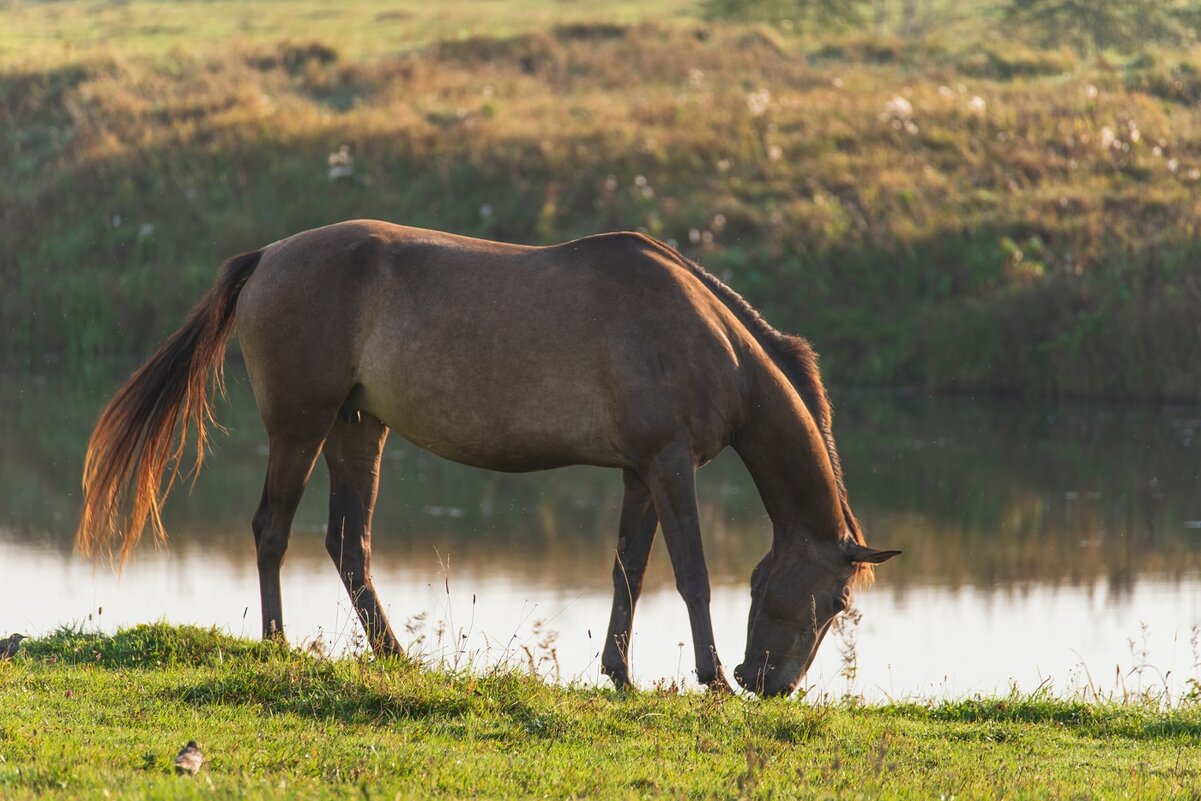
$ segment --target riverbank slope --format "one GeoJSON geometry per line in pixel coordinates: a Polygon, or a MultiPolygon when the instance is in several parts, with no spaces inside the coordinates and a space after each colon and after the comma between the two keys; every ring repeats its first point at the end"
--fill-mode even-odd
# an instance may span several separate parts
{"type": "Polygon", "coordinates": [[[274,3],[64,3],[0,5],[0,25],[11,41],[0,60],[0,367],[34,373],[127,368],[181,320],[226,257],[332,221],[366,216],[496,239],[541,244],[612,229],[642,229],[683,249],[760,307],[777,327],[812,338],[831,382],[961,391],[1194,401],[1201,398],[1201,264],[1197,222],[1201,217],[1201,51],[1163,46],[1132,56],[1091,57],[1036,44],[1039,32],[998,25],[999,2],[952,4],[904,35],[888,24],[808,31],[703,19],[700,7],[669,0],[619,7],[600,20],[569,4],[516,0],[472,5],[475,14],[437,22],[421,9],[388,13],[309,2],[303,14],[274,3]]]}

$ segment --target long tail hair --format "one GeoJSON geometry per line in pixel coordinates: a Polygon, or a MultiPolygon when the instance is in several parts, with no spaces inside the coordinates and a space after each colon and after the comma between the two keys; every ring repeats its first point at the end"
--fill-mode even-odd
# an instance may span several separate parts
{"type": "Polygon", "coordinates": [[[167,541],[160,510],[179,473],[189,428],[196,429],[195,471],[203,464],[207,427],[214,424],[211,401],[213,391],[224,393],[223,363],[226,347],[234,327],[237,295],[260,261],[262,250],[236,256],[224,263],[217,280],[195,306],[185,323],[123,384],[102,411],[86,450],[83,477],[83,506],[75,543],[82,554],[113,553],[113,542],[120,539],[120,563],[124,563],[149,522],[158,543],[167,541]]]}

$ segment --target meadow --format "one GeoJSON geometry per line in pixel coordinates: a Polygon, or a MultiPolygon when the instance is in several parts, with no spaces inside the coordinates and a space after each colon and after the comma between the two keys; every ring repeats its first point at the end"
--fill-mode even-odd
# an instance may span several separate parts
{"type": "Polygon", "coordinates": [[[997,3],[928,3],[920,26],[902,31],[885,16],[860,31],[712,21],[685,2],[621,3],[601,16],[583,4],[492,0],[438,8],[416,4],[72,2],[0,3],[0,364],[22,373],[109,372],[136,363],[181,317],[227,256],[336,219],[371,217],[512,241],[548,243],[609,229],[638,228],[677,245],[759,305],[777,326],[810,337],[833,383],[919,387],[931,390],[1196,401],[1201,395],[1198,245],[1201,57],[1191,49],[1153,48],[1139,54],[1090,56],[1046,46],[998,21],[997,3]]]}
{"type": "Polygon", "coordinates": [[[1196,798],[1201,791],[1197,752],[1201,718],[1194,701],[1164,709],[1152,699],[1069,700],[1033,695],[864,706],[851,699],[813,704],[677,692],[670,685],[624,695],[605,689],[553,686],[516,667],[458,673],[401,659],[382,663],[359,657],[339,658],[231,638],[215,631],[158,624],[101,635],[70,628],[24,644],[14,659],[0,663],[0,793],[5,798],[186,798],[211,796],[337,798],[528,797],[680,798],[1196,798]],[[189,739],[196,739],[208,760],[197,777],[173,776],[173,755],[189,739]]]}

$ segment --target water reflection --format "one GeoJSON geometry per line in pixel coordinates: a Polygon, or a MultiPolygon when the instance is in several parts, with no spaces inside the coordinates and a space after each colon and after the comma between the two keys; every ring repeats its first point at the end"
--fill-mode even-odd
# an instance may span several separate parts
{"type": "MultiPolygon", "coordinates": [[[[1112,678],[1115,663],[1130,668],[1144,636],[1157,669],[1175,668],[1170,684],[1194,675],[1190,628],[1201,622],[1201,471],[1199,409],[1081,404],[1024,405],[1006,401],[841,393],[836,424],[853,504],[874,545],[906,548],[906,556],[880,569],[878,585],[858,600],[866,617],[856,631],[860,689],[871,695],[992,690],[1015,680],[1031,689],[1049,675],[1062,687],[1085,665],[1112,678]]],[[[439,628],[471,630],[466,649],[488,658],[537,645],[536,620],[559,633],[553,647],[564,675],[595,678],[599,634],[607,624],[610,562],[621,495],[620,477],[613,471],[579,468],[517,477],[457,467],[394,440],[387,451],[375,528],[376,581],[396,623],[424,610],[409,635],[437,648],[439,628]]],[[[261,429],[245,388],[236,384],[220,419],[232,429],[190,494],[174,495],[166,516],[173,546],[163,555],[144,545],[121,581],[71,555],[82,445],[111,384],[67,385],[10,379],[0,391],[0,560],[7,578],[0,586],[0,626],[41,631],[105,607],[104,626],[158,618],[209,623],[252,634],[258,629],[257,589],[248,519],[258,500],[265,462],[261,429]]],[[[750,569],[767,548],[770,530],[753,485],[734,456],[725,455],[700,473],[698,492],[714,589],[714,618],[724,659],[736,663],[743,645],[750,569]]],[[[320,467],[302,503],[285,571],[285,618],[294,638],[322,635],[346,645],[355,626],[322,546],[326,483],[320,467]]],[[[635,668],[642,680],[686,677],[691,661],[676,644],[687,636],[686,616],[660,545],[654,556],[637,622],[635,668]]],[[[840,690],[838,643],[829,642],[812,677],[818,686],[840,690]]],[[[454,637],[444,631],[441,646],[452,654],[454,637]]]]}

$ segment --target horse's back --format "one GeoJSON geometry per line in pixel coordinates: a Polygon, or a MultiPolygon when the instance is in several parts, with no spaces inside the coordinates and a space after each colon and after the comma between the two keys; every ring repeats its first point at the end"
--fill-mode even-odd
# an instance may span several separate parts
{"type": "MultiPolygon", "coordinates": [[[[301,234],[270,247],[244,292],[239,322],[256,395],[279,396],[281,386],[304,384],[288,391],[336,396],[354,391],[354,402],[416,444],[452,459],[495,469],[524,470],[579,462],[628,466],[637,448],[653,448],[658,439],[727,430],[741,394],[735,353],[721,306],[686,269],[666,258],[660,245],[638,235],[606,234],[545,248],[509,245],[380,223],[353,222],[301,234]]],[[[714,433],[695,446],[698,451],[719,450],[725,443],[714,433]]]]}

